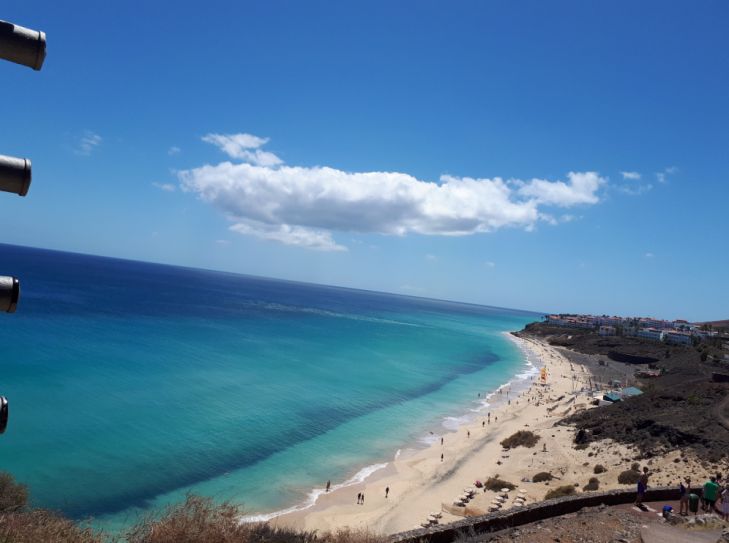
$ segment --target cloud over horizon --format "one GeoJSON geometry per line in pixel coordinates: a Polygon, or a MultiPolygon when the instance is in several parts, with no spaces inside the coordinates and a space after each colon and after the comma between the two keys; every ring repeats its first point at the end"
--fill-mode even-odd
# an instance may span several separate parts
{"type": "Polygon", "coordinates": [[[408,234],[460,236],[491,232],[510,227],[533,229],[539,221],[556,224],[549,214],[542,211],[543,206],[561,208],[597,204],[600,200],[598,192],[608,181],[596,172],[568,172],[566,180],[482,178],[441,176],[438,183],[418,179],[406,173],[394,172],[348,172],[327,166],[303,167],[286,165],[275,155],[261,149],[269,139],[246,134],[207,134],[202,140],[214,144],[230,157],[242,162],[225,161],[213,166],[209,164],[177,173],[182,190],[197,194],[199,198],[225,213],[233,223],[230,229],[238,233],[306,248],[327,251],[344,251],[348,249],[333,239],[332,232],[353,232],[403,236],[408,234]]]}

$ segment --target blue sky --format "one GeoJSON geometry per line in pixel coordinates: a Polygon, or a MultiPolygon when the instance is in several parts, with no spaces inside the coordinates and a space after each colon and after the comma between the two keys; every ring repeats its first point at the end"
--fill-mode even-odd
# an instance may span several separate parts
{"type": "MultiPolygon", "coordinates": [[[[41,72],[2,62],[0,153],[32,158],[35,180],[26,199],[8,194],[0,198],[0,242],[73,251],[534,310],[632,314],[699,320],[728,317],[729,105],[729,5],[725,2],[218,2],[50,2],[13,0],[3,3],[0,18],[48,33],[48,57],[41,72]]],[[[11,261],[0,272],[12,273],[11,261]]]]}

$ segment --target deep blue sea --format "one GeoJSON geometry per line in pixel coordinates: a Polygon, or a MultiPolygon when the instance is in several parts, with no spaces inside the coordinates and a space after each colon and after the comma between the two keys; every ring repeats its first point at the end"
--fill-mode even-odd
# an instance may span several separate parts
{"type": "Polygon", "coordinates": [[[183,499],[189,491],[242,503],[251,514],[268,513],[307,502],[328,479],[337,485],[365,476],[376,464],[389,462],[399,450],[483,407],[476,395],[493,390],[525,369],[524,355],[502,332],[520,329],[537,315],[519,311],[67,253],[0,245],[0,274],[19,276],[23,288],[17,314],[0,314],[0,393],[10,400],[9,430],[0,437],[0,467],[29,485],[33,504],[62,511],[75,518],[92,516],[115,528],[131,522],[139,512],[183,499]]]}

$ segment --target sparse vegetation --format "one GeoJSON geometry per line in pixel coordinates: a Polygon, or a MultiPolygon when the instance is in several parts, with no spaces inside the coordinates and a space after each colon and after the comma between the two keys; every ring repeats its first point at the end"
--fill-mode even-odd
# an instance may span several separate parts
{"type": "Polygon", "coordinates": [[[102,543],[106,541],[102,535],[88,528],[81,527],[72,521],[52,512],[44,510],[34,510],[27,512],[16,512],[3,514],[0,524],[0,541],[11,543],[37,543],[42,542],[65,543],[102,543]]]}
{"type": "Polygon", "coordinates": [[[640,474],[638,471],[630,469],[632,470],[627,470],[620,473],[618,477],[618,482],[621,484],[636,484],[640,478],[640,474]]]}
{"type": "Polygon", "coordinates": [[[547,492],[545,496],[545,500],[554,498],[558,498],[568,496],[575,494],[575,487],[572,485],[563,485],[547,492]]]}
{"type": "Polygon", "coordinates": [[[484,484],[484,487],[489,490],[497,492],[503,488],[507,488],[510,490],[516,489],[515,485],[507,481],[500,479],[497,474],[496,476],[488,478],[484,484]]]}
{"type": "Polygon", "coordinates": [[[211,499],[189,495],[184,503],[169,507],[160,518],[150,518],[137,524],[127,535],[127,542],[132,543],[195,543],[199,542],[230,543],[316,543],[383,543],[384,538],[365,532],[358,532],[343,530],[332,533],[321,533],[272,527],[267,524],[254,524],[242,523],[238,520],[242,512],[239,507],[229,504],[215,504],[211,499]]]}
{"type": "Polygon", "coordinates": [[[532,481],[536,483],[548,481],[552,480],[554,478],[552,474],[548,472],[539,472],[533,476],[532,481]]]}
{"type": "MultiPolygon", "coordinates": [[[[0,543],[116,543],[123,541],[132,543],[385,543],[385,538],[365,532],[343,530],[331,533],[324,533],[277,528],[261,523],[240,523],[241,508],[227,503],[217,504],[210,499],[189,495],[184,503],[168,507],[161,515],[149,516],[130,529],[126,534],[113,538],[84,526],[53,512],[39,509],[26,511],[27,491],[24,485],[16,483],[9,474],[0,473],[0,543]]],[[[510,486],[505,481],[500,481],[501,487],[510,486]]]]}
{"type": "Polygon", "coordinates": [[[27,503],[28,494],[26,486],[15,482],[12,476],[6,472],[0,472],[0,513],[12,512],[23,509],[27,503]]]}
{"type": "Polygon", "coordinates": [[[509,449],[521,446],[529,448],[534,447],[541,437],[530,431],[521,430],[501,441],[502,447],[509,449]]]}
{"type": "Polygon", "coordinates": [[[599,481],[597,477],[593,477],[591,478],[590,478],[588,483],[583,487],[583,491],[597,491],[599,488],[599,481]]]}
{"type": "Polygon", "coordinates": [[[596,474],[600,474],[605,472],[608,470],[601,464],[596,464],[594,467],[593,472],[596,474]]]}

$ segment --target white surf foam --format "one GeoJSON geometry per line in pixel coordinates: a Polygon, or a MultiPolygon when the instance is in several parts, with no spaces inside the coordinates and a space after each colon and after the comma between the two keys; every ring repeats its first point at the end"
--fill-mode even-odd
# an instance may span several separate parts
{"type": "MultiPolygon", "coordinates": [[[[265,522],[282,515],[305,510],[314,506],[318,498],[327,491],[325,488],[314,488],[308,494],[304,502],[288,508],[270,513],[265,514],[247,515],[240,518],[240,521],[246,523],[261,522],[265,522]]],[[[388,463],[378,463],[364,467],[351,477],[342,483],[331,486],[330,492],[358,484],[363,482],[374,473],[387,467],[388,463]]]]}
{"type": "Polygon", "coordinates": [[[457,431],[460,426],[470,421],[470,417],[468,415],[464,415],[459,417],[448,416],[443,419],[442,426],[447,429],[453,431],[457,431]]]}

